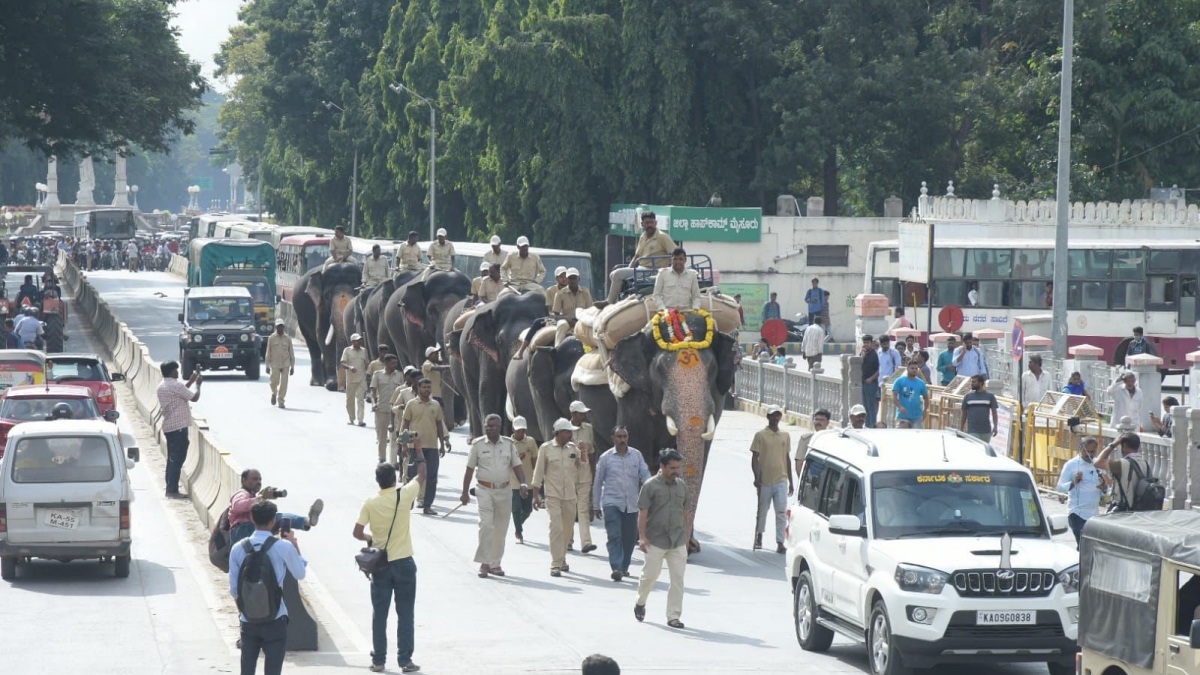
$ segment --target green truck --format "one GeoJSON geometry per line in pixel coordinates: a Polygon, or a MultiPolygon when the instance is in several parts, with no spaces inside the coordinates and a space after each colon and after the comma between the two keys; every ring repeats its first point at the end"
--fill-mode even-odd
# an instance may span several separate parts
{"type": "Polygon", "coordinates": [[[251,293],[255,317],[255,332],[262,337],[261,346],[265,350],[266,338],[274,329],[276,294],[276,254],[270,243],[253,239],[215,239],[201,238],[191,240],[189,250],[188,287],[237,286],[246,288],[251,293]]]}

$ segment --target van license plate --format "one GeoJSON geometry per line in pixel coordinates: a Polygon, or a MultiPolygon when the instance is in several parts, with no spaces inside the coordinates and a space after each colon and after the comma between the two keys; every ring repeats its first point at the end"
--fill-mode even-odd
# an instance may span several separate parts
{"type": "Polygon", "coordinates": [[[49,510],[45,517],[44,524],[50,527],[69,530],[74,530],[78,529],[81,518],[81,510],[49,510]]]}
{"type": "Polygon", "coordinates": [[[977,625],[981,626],[994,625],[1034,625],[1036,622],[1036,615],[1034,611],[977,611],[977,625]]]}

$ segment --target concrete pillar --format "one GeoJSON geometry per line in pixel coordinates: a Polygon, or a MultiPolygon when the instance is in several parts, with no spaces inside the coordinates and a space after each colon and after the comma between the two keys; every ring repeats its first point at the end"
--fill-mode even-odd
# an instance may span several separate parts
{"type": "Polygon", "coordinates": [[[991,346],[1003,346],[1002,342],[1006,337],[1006,333],[993,329],[980,329],[982,330],[973,331],[972,336],[979,339],[982,347],[991,346]]]}
{"type": "MultiPolygon", "coordinates": [[[[1188,461],[1188,498],[1187,503],[1189,508],[1200,506],[1200,461],[1188,461]]],[[[1190,455],[1200,450],[1200,407],[1193,407],[1188,410],[1188,454],[1190,455]]]]}
{"type": "Polygon", "coordinates": [[[884,218],[903,218],[903,200],[895,195],[890,195],[884,202],[884,218]]]}
{"type": "Polygon", "coordinates": [[[1053,347],[1053,341],[1049,338],[1038,335],[1030,335],[1025,338],[1024,344],[1026,353],[1042,353],[1051,352],[1053,347]]]}
{"type": "Polygon", "coordinates": [[[1173,420],[1173,427],[1171,471],[1171,487],[1172,491],[1171,504],[1171,509],[1178,509],[1189,508],[1188,503],[1187,480],[1189,460],[1189,450],[1192,445],[1190,441],[1191,434],[1188,425],[1189,407],[1182,405],[1172,407],[1171,413],[1173,420]]]}
{"type": "Polygon", "coordinates": [[[795,367],[790,357],[789,357],[783,366],[784,370],[784,402],[783,407],[785,411],[790,412],[795,410],[793,403],[791,388],[791,383],[794,378],[790,377],[790,371],[795,367]]]}
{"type": "MultiPolygon", "coordinates": [[[[1093,362],[1099,360],[1104,356],[1104,349],[1086,344],[1068,348],[1068,352],[1073,359],[1078,362],[1093,362]]],[[[1196,354],[1200,357],[1200,351],[1196,354]]]]}
{"type": "Polygon", "coordinates": [[[809,197],[806,203],[806,217],[824,217],[824,200],[820,197],[809,197]]]}
{"type": "Polygon", "coordinates": [[[57,162],[55,157],[51,156],[48,161],[47,186],[46,195],[43,201],[43,208],[57,207],[61,205],[58,196],[58,185],[57,162]]]}
{"type": "Polygon", "coordinates": [[[115,178],[115,185],[114,196],[112,206],[123,207],[131,206],[128,196],[129,189],[127,179],[126,158],[118,152],[116,155],[115,178]]]}
{"type": "Polygon", "coordinates": [[[1158,371],[1164,361],[1159,357],[1147,354],[1139,354],[1126,358],[1126,366],[1137,375],[1137,384],[1142,391],[1144,409],[1140,413],[1139,419],[1133,420],[1135,424],[1144,429],[1154,429],[1149,418],[1150,413],[1158,414],[1161,408],[1161,377],[1158,371]]]}
{"type": "MultiPolygon", "coordinates": [[[[1200,351],[1195,351],[1186,355],[1186,360],[1190,364],[1188,381],[1189,385],[1189,391],[1185,392],[1187,396],[1186,400],[1192,401],[1192,407],[1200,409],[1200,382],[1197,378],[1200,374],[1200,351]]],[[[1200,441],[1200,437],[1196,440],[1200,441]]]]}
{"type": "Polygon", "coordinates": [[[849,410],[852,406],[862,404],[862,356],[845,354],[841,356],[842,373],[843,409],[842,414],[843,426],[849,426],[849,410]]]}
{"type": "Polygon", "coordinates": [[[888,301],[887,296],[880,294],[860,294],[855,297],[854,308],[856,318],[856,325],[855,346],[856,352],[861,349],[861,337],[866,334],[877,338],[886,332],[888,325],[888,301]]]}
{"type": "Polygon", "coordinates": [[[780,217],[794,217],[802,215],[798,211],[798,202],[793,195],[779,195],[777,198],[776,215],[780,217]]]}

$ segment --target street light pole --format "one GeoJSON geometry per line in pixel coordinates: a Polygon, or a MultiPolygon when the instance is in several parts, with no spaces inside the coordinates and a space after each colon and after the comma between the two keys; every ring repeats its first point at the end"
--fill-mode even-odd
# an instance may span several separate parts
{"type": "MultiPolygon", "coordinates": [[[[351,236],[356,236],[356,224],[357,208],[356,204],[357,190],[358,156],[358,150],[355,143],[351,192],[352,203],[351,218],[351,236]]],[[[343,114],[346,112],[344,108],[330,101],[321,101],[327,110],[331,110],[335,109],[343,114]]]]}
{"type": "Polygon", "coordinates": [[[1052,313],[1052,339],[1054,356],[1059,359],[1067,358],[1068,338],[1067,313],[1068,281],[1068,231],[1070,212],[1070,145],[1072,98],[1073,24],[1073,0],[1064,0],[1061,81],[1056,196],[1056,221],[1053,276],[1052,313]]]}
{"type": "Polygon", "coordinates": [[[430,212],[429,235],[431,241],[435,239],[436,226],[435,222],[436,202],[436,109],[431,101],[401,84],[390,84],[389,88],[395,93],[407,92],[428,106],[430,110],[431,120],[430,151],[430,212]]]}

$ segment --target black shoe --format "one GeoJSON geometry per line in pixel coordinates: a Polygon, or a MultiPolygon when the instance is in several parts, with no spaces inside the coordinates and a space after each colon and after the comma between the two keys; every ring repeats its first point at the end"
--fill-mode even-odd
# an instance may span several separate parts
{"type": "Polygon", "coordinates": [[[586,554],[591,552],[597,550],[598,547],[594,544],[587,544],[582,549],[582,553],[586,554]]]}
{"type": "Polygon", "coordinates": [[[614,582],[618,582],[622,581],[623,577],[622,572],[614,570],[610,576],[614,582]]]}

